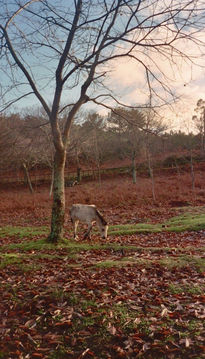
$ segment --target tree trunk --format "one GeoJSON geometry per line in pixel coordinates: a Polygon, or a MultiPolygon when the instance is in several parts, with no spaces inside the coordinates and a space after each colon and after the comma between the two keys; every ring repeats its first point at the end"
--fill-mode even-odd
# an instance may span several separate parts
{"type": "Polygon", "coordinates": [[[205,108],[204,106],[203,113],[203,139],[202,150],[204,154],[205,148],[205,108]]]}
{"type": "Polygon", "coordinates": [[[23,167],[25,175],[26,181],[28,185],[30,191],[33,195],[34,192],[31,180],[30,178],[28,169],[25,163],[23,163],[23,167]]]}
{"type": "Polygon", "coordinates": [[[132,176],[133,182],[135,185],[137,181],[136,180],[136,162],[135,155],[135,151],[133,151],[132,158],[132,176]]]}
{"type": "Polygon", "coordinates": [[[101,185],[101,176],[100,165],[98,161],[97,165],[98,173],[98,180],[100,187],[101,185]]]}
{"type": "Polygon", "coordinates": [[[63,235],[63,231],[65,211],[65,201],[64,178],[64,173],[65,165],[66,153],[63,149],[62,151],[56,150],[56,152],[54,158],[54,172],[53,195],[53,202],[51,222],[51,230],[50,234],[48,238],[49,241],[55,243],[61,240],[63,235]]]}
{"type": "Polygon", "coordinates": [[[82,178],[81,173],[81,168],[79,167],[77,167],[77,182],[80,183],[82,178]]]}
{"type": "Polygon", "coordinates": [[[192,150],[190,153],[190,163],[191,171],[192,185],[192,190],[194,194],[195,192],[195,176],[193,162],[192,150]]]}
{"type": "Polygon", "coordinates": [[[154,201],[156,201],[155,190],[155,185],[153,171],[151,164],[150,155],[149,151],[148,153],[148,162],[149,174],[151,179],[152,185],[152,196],[154,201]]]}
{"type": "Polygon", "coordinates": [[[51,197],[53,192],[54,177],[54,169],[52,166],[51,178],[50,189],[49,193],[49,197],[51,197]]]}

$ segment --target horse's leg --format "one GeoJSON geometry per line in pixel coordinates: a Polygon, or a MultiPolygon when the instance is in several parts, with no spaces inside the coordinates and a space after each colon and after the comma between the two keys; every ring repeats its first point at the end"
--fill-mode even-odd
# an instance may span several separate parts
{"type": "Polygon", "coordinates": [[[85,233],[83,238],[86,239],[88,237],[89,240],[90,238],[90,232],[92,228],[92,223],[90,223],[89,225],[88,223],[88,228],[86,232],[87,233],[85,233]]]}
{"type": "Polygon", "coordinates": [[[77,233],[77,229],[79,221],[77,220],[75,220],[74,223],[74,239],[77,240],[78,238],[77,233]]]}

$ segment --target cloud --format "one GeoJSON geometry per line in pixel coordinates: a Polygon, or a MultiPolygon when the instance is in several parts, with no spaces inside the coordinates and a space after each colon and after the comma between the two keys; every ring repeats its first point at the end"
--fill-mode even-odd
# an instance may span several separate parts
{"type": "Polygon", "coordinates": [[[113,89],[114,93],[116,93],[124,103],[128,103],[130,105],[138,103],[142,103],[147,102],[148,98],[148,94],[145,90],[146,76],[140,65],[131,59],[117,59],[112,65],[112,70],[110,78],[109,84],[113,89]]]}
{"type": "MultiPolygon", "coordinates": [[[[166,47],[156,51],[151,50],[142,52],[135,52],[134,54],[139,61],[132,59],[119,58],[112,62],[111,71],[109,76],[108,85],[122,102],[128,105],[140,104],[142,105],[147,103],[149,99],[149,88],[147,80],[145,68],[140,64],[141,60],[154,75],[156,79],[150,76],[150,82],[156,94],[153,94],[153,103],[158,104],[171,100],[170,92],[165,92],[164,86],[172,91],[177,100],[170,106],[160,111],[172,123],[170,127],[177,129],[191,130],[191,120],[194,113],[194,109],[199,98],[205,98],[205,79],[204,72],[205,64],[204,47],[201,43],[205,43],[205,31],[194,34],[195,38],[193,42],[187,38],[177,40],[175,44],[175,54],[173,49],[166,47]]],[[[163,38],[164,34],[159,31],[158,36],[163,38]]]]}

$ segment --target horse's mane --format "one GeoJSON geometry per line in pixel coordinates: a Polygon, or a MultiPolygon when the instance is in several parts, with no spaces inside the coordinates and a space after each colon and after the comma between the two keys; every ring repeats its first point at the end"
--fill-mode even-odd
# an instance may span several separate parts
{"type": "Polygon", "coordinates": [[[107,225],[107,222],[99,211],[96,209],[96,213],[97,215],[100,219],[103,225],[107,225]]]}

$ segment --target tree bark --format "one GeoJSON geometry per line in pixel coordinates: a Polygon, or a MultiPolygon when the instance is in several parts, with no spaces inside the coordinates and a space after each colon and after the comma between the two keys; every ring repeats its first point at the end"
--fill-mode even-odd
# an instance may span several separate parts
{"type": "Polygon", "coordinates": [[[61,151],[56,149],[56,152],[54,158],[54,172],[53,195],[53,204],[52,208],[51,227],[51,231],[48,240],[51,242],[56,243],[62,239],[63,233],[64,220],[65,212],[65,201],[64,178],[64,174],[66,154],[66,151],[64,150],[61,151]]]}
{"type": "Polygon", "coordinates": [[[51,178],[50,189],[49,193],[49,197],[51,197],[53,192],[54,177],[54,169],[52,166],[51,178]]]}
{"type": "Polygon", "coordinates": [[[202,151],[204,154],[205,148],[205,107],[204,105],[203,112],[203,138],[202,151]]]}
{"type": "Polygon", "coordinates": [[[134,184],[136,184],[137,181],[136,176],[136,164],[135,151],[133,151],[132,158],[132,179],[134,184]]]}
{"type": "Polygon", "coordinates": [[[82,178],[81,173],[81,168],[79,167],[77,167],[77,182],[80,183],[82,178]]]}
{"type": "Polygon", "coordinates": [[[26,181],[28,185],[30,191],[33,195],[34,192],[31,180],[30,178],[28,169],[25,163],[23,163],[23,167],[25,175],[26,181]]]}
{"type": "Polygon", "coordinates": [[[155,184],[154,180],[153,169],[151,165],[150,154],[148,150],[148,162],[149,174],[151,179],[152,185],[152,196],[154,201],[156,201],[155,190],[155,184]]]}
{"type": "Polygon", "coordinates": [[[195,176],[193,163],[193,159],[192,150],[190,152],[190,164],[191,170],[192,186],[192,190],[194,194],[195,192],[195,176]]]}

